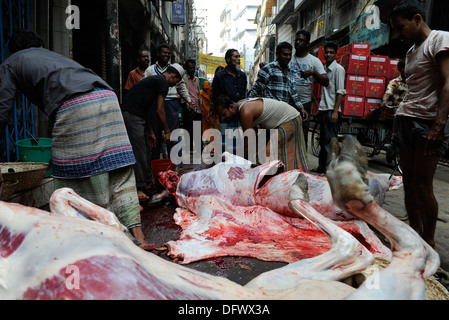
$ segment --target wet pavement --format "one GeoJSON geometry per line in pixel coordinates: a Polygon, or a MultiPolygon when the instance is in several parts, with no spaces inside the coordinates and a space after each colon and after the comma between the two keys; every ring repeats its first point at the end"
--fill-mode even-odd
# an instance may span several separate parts
{"type": "MultiPolygon", "coordinates": [[[[252,258],[240,257],[221,257],[195,262],[184,266],[211,274],[227,278],[235,282],[244,285],[261,273],[287,265],[281,262],[267,262],[252,258]]],[[[143,232],[149,242],[154,242],[159,250],[152,251],[165,259],[172,260],[167,254],[164,243],[178,238],[182,229],[173,222],[173,217],[176,207],[173,197],[157,206],[145,206],[142,215],[143,232]]],[[[439,165],[435,177],[434,183],[435,195],[439,203],[439,214],[436,233],[436,241],[437,249],[441,259],[441,267],[445,270],[449,270],[449,202],[446,198],[449,194],[449,166],[439,165]]],[[[406,216],[404,202],[403,187],[398,190],[387,192],[383,207],[395,216],[399,218],[406,216]]],[[[393,173],[393,167],[386,162],[384,152],[379,155],[369,159],[369,170],[376,173],[393,173]]],[[[314,169],[317,165],[317,159],[309,150],[309,167],[314,169]]],[[[201,166],[184,166],[183,172],[200,169],[201,166]]],[[[448,288],[448,283],[444,277],[439,281],[448,288]]],[[[378,236],[388,246],[383,235],[378,236]]]]}

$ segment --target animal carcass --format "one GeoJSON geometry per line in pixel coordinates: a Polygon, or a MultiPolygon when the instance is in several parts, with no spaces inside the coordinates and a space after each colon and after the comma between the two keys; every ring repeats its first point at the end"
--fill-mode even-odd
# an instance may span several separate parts
{"type": "MultiPolygon", "coordinates": [[[[322,230],[330,239],[333,247],[322,255],[290,264],[282,268],[263,273],[246,285],[242,286],[223,278],[205,274],[165,260],[136,246],[122,231],[120,225],[113,214],[86,201],[67,189],[57,190],[51,200],[53,213],[0,201],[0,299],[265,299],[329,299],[354,298],[369,299],[376,298],[387,299],[424,298],[424,280],[434,273],[439,264],[438,256],[410,227],[396,219],[374,202],[364,181],[363,171],[353,164],[358,160],[337,157],[338,153],[334,157],[329,172],[329,179],[335,202],[345,210],[378,228],[393,244],[394,255],[390,266],[370,277],[379,277],[378,288],[368,289],[362,285],[357,290],[339,281],[363,270],[373,262],[373,255],[351,235],[303,201],[303,181],[299,175],[291,189],[289,203],[292,211],[303,216],[322,230]],[[96,220],[85,220],[79,212],[96,220]]],[[[356,142],[349,141],[347,148],[356,142]]]]}
{"type": "MultiPolygon", "coordinates": [[[[331,246],[329,239],[309,221],[288,206],[290,189],[300,175],[302,178],[303,200],[324,216],[332,219],[341,227],[353,235],[378,257],[390,258],[391,254],[365,222],[343,211],[334,204],[329,184],[326,178],[309,174],[296,170],[285,172],[283,164],[277,160],[252,168],[251,163],[239,157],[225,153],[225,161],[211,168],[185,174],[177,181],[174,173],[166,173],[167,177],[163,176],[161,180],[166,186],[168,180],[173,191],[173,180],[177,183],[176,196],[179,207],[174,216],[175,222],[182,227],[182,232],[178,240],[168,242],[169,255],[184,264],[203,259],[221,256],[246,256],[268,261],[280,261],[289,263],[319,255],[329,250],[331,246]]],[[[400,177],[391,177],[386,174],[368,173],[369,189],[372,195],[381,204],[387,190],[398,188],[402,181],[400,177]]]]}

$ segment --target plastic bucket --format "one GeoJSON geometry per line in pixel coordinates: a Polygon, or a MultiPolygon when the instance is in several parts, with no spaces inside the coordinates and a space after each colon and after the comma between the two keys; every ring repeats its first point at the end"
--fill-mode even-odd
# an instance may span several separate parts
{"type": "Polygon", "coordinates": [[[162,173],[169,170],[175,171],[176,167],[171,160],[172,159],[159,159],[157,160],[152,160],[151,162],[151,166],[152,172],[154,177],[157,177],[162,173]]]}
{"type": "MultiPolygon", "coordinates": [[[[52,138],[39,138],[33,139],[26,139],[15,142],[18,147],[20,159],[23,162],[33,162],[50,163],[52,156],[52,138]]],[[[46,173],[46,177],[51,177],[51,169],[46,173]]]]}

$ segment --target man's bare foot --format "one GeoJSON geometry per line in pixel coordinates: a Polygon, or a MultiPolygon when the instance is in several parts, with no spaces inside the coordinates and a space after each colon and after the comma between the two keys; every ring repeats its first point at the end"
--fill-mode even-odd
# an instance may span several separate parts
{"type": "Polygon", "coordinates": [[[129,230],[135,239],[141,243],[143,245],[147,243],[141,227],[139,226],[129,229],[129,230]]]}

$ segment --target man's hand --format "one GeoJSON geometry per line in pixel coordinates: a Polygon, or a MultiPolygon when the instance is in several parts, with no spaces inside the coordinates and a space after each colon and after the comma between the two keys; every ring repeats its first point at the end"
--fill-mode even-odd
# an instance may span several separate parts
{"type": "Polygon", "coordinates": [[[338,121],[339,115],[338,111],[334,111],[332,112],[331,121],[333,123],[337,123],[338,121]]]}
{"type": "Polygon", "coordinates": [[[435,122],[428,132],[426,143],[424,149],[424,155],[426,156],[430,156],[438,153],[443,143],[444,139],[444,135],[445,123],[441,123],[436,121],[435,122]]]}
{"type": "Polygon", "coordinates": [[[307,111],[303,108],[300,110],[302,117],[303,121],[307,121],[308,120],[308,116],[309,116],[307,111]]]}
{"type": "Polygon", "coordinates": [[[150,132],[152,133],[149,133],[149,144],[151,148],[152,146],[152,148],[156,146],[156,136],[155,136],[154,132],[150,132]]]}
{"type": "Polygon", "coordinates": [[[171,139],[171,135],[170,131],[166,132],[165,133],[165,141],[167,144],[170,143],[171,139]]]}
{"type": "Polygon", "coordinates": [[[311,76],[315,73],[315,70],[311,69],[309,70],[308,70],[301,72],[301,77],[303,78],[307,78],[311,76]]]}

